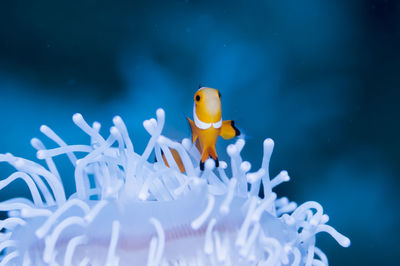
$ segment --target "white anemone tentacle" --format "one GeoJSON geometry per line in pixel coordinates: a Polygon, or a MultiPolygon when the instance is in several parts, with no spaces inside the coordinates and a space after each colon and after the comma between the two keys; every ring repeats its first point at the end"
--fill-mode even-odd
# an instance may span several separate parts
{"type": "MultiPolygon", "coordinates": [[[[48,170],[35,162],[8,154],[0,154],[0,162],[7,162],[21,172],[33,189],[32,199],[14,198],[0,203],[0,210],[8,213],[8,219],[1,221],[0,225],[5,231],[0,233],[0,265],[87,265],[108,264],[161,266],[168,265],[305,265],[328,265],[327,256],[315,246],[316,233],[326,232],[344,247],[350,246],[350,240],[327,224],[329,217],[318,202],[307,202],[299,206],[285,197],[278,197],[272,190],[283,182],[289,181],[289,174],[285,170],[270,180],[269,165],[274,143],[271,139],[264,140],[264,153],[261,167],[250,173],[251,164],[242,157],[241,152],[245,144],[245,139],[239,139],[227,148],[227,162],[221,161],[217,171],[213,160],[206,161],[204,172],[192,166],[198,164],[200,155],[195,145],[187,138],[178,143],[162,135],[165,118],[164,110],[157,109],[157,119],[151,118],[143,124],[151,136],[143,153],[139,154],[135,152],[126,127],[120,117],[114,117],[109,138],[100,135],[100,125],[97,121],[90,127],[80,114],[74,115],[74,121],[90,138],[89,145],[68,145],[45,125],[40,130],[61,147],[47,149],[40,141],[32,140],[34,147],[38,148],[39,158],[47,158],[48,170]],[[59,178],[53,157],[65,153],[73,163],[72,177],[59,178]],[[70,196],[66,199],[62,181],[70,178],[78,181],[70,196]],[[186,171],[182,174],[175,165],[170,149],[175,149],[181,158],[186,171]],[[170,167],[165,166],[160,150],[163,150],[170,167]],[[157,155],[157,162],[152,161],[151,154],[157,155]],[[264,198],[258,195],[263,186],[264,198]],[[112,228],[110,237],[110,223],[112,228]]],[[[202,124],[194,111],[195,126],[219,128],[223,121],[202,124]]],[[[0,180],[0,187],[5,186],[21,173],[17,173],[11,178],[0,180]]]]}

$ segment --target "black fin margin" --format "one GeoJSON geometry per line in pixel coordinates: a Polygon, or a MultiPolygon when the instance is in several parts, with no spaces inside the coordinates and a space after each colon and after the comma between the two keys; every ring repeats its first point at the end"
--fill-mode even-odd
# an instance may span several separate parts
{"type": "Polygon", "coordinates": [[[205,163],[200,161],[200,170],[203,171],[204,171],[205,163]]]}
{"type": "Polygon", "coordinates": [[[232,119],[231,121],[231,125],[235,131],[235,136],[239,136],[241,134],[240,130],[236,127],[235,128],[235,123],[232,119]]]}
{"type": "Polygon", "coordinates": [[[215,167],[219,167],[219,162],[218,157],[215,161],[214,159],[215,163],[215,167]]]}
{"type": "MultiPolygon", "coordinates": [[[[205,166],[205,162],[201,162],[200,160],[200,170],[203,171],[204,171],[205,166]]],[[[215,167],[219,167],[219,162],[218,157],[215,161],[214,159],[215,163],[215,167]]]]}

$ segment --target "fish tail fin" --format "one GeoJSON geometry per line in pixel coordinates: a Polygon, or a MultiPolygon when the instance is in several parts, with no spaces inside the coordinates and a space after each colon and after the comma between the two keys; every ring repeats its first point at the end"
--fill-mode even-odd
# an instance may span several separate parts
{"type": "Polygon", "coordinates": [[[231,139],[241,134],[239,130],[235,127],[235,124],[233,120],[225,120],[227,121],[223,121],[220,132],[220,136],[225,139],[231,139]]]}
{"type": "Polygon", "coordinates": [[[195,129],[195,125],[193,121],[189,118],[187,118],[188,121],[191,129],[192,135],[192,143],[196,143],[194,142],[196,141],[198,137],[195,129]]]}

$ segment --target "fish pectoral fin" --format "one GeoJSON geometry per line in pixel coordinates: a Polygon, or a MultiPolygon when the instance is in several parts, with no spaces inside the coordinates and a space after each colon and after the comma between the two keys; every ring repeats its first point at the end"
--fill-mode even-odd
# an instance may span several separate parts
{"type": "Polygon", "coordinates": [[[196,139],[197,141],[198,136],[196,131],[196,127],[193,121],[189,118],[187,118],[188,121],[191,129],[192,135],[192,143],[195,143],[196,139]]]}
{"type": "Polygon", "coordinates": [[[199,141],[198,140],[195,144],[196,147],[200,153],[201,155],[203,150],[202,148],[199,141]]]}
{"type": "Polygon", "coordinates": [[[220,132],[220,136],[225,139],[232,139],[232,138],[240,135],[240,131],[235,127],[235,124],[233,120],[225,120],[227,121],[223,121],[220,132]]]}
{"type": "MultiPolygon", "coordinates": [[[[182,160],[177,150],[170,148],[169,151],[171,153],[173,161],[174,160],[176,164],[176,165],[179,169],[181,173],[185,173],[185,168],[182,160]]],[[[164,163],[167,167],[171,167],[170,166],[166,157],[166,156],[162,150],[161,149],[161,153],[164,163]]]]}

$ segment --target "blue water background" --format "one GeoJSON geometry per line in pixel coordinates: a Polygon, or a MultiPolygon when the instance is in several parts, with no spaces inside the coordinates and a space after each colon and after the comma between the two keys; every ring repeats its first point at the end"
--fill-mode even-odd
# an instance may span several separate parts
{"type": "MultiPolygon", "coordinates": [[[[247,138],[243,156],[257,169],[261,164],[263,140],[268,137],[275,139],[275,149],[271,163],[272,175],[287,169],[292,181],[277,188],[277,193],[299,203],[309,200],[319,201],[331,219],[329,223],[353,240],[349,249],[340,248],[334,240],[325,235],[318,235],[319,246],[325,250],[332,265],[398,265],[400,225],[398,201],[399,189],[399,114],[398,104],[400,81],[400,3],[396,1],[255,1],[143,1],[120,3],[108,1],[29,1],[1,3],[0,13],[0,153],[9,153],[34,160],[35,152],[29,143],[32,137],[40,137],[48,147],[56,147],[39,132],[40,124],[51,126],[68,144],[87,143],[89,138],[72,123],[72,115],[78,111],[91,123],[96,120],[103,124],[102,133],[107,135],[113,115],[121,115],[129,129],[136,151],[142,152],[149,136],[142,127],[143,120],[154,117],[156,108],[161,107],[166,111],[165,135],[176,140],[191,136],[185,118],[192,115],[193,95],[199,84],[217,88],[222,92],[223,119],[233,119],[247,138]]],[[[68,195],[74,191],[73,171],[66,158],[56,158],[68,195]]],[[[18,181],[0,192],[0,200],[29,194],[23,183],[18,181]]],[[[6,178],[13,170],[2,162],[0,166],[0,178],[6,178]]],[[[218,145],[219,157],[226,159],[224,148],[230,142],[221,140],[218,145]]]]}

